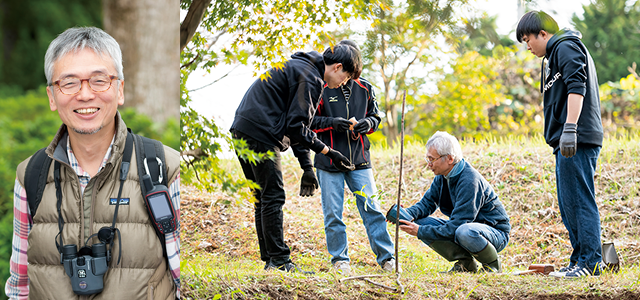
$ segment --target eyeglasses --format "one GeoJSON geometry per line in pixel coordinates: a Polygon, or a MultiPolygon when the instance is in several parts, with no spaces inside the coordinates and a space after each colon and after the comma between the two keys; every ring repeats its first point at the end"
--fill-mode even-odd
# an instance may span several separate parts
{"type": "Polygon", "coordinates": [[[116,76],[103,74],[99,74],[87,79],[82,79],[74,77],[68,77],[54,82],[50,85],[57,85],[61,93],[67,95],[73,95],[78,93],[82,88],[82,82],[87,81],[89,86],[92,91],[97,92],[103,92],[107,91],[110,87],[113,80],[118,78],[116,76]]]}
{"type": "Polygon", "coordinates": [[[447,154],[445,155],[440,155],[440,156],[436,158],[432,158],[434,159],[427,157],[429,156],[424,157],[424,159],[427,163],[432,164],[439,159],[443,157],[449,155],[447,154]]]}

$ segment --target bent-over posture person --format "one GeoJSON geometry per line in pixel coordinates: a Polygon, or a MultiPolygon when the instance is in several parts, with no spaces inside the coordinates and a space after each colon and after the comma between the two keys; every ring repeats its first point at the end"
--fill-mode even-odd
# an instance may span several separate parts
{"type": "Polygon", "coordinates": [[[449,272],[475,272],[479,269],[474,259],[481,263],[483,270],[491,272],[502,272],[498,253],[507,246],[511,227],[504,207],[491,186],[478,171],[463,159],[461,148],[457,139],[446,132],[436,132],[428,141],[426,158],[429,167],[436,175],[430,187],[419,202],[406,209],[415,221],[400,220],[400,229],[418,238],[447,260],[456,262],[449,272]],[[439,209],[449,220],[429,216],[439,209]]]}

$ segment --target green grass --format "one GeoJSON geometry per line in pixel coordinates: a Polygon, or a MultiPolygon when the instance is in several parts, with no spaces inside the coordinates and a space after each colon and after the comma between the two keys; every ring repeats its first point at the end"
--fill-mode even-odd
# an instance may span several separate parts
{"type": "MultiPolygon", "coordinates": [[[[640,294],[640,248],[637,228],[640,223],[640,179],[637,174],[639,169],[640,136],[623,136],[606,140],[600,156],[596,179],[596,194],[601,216],[603,241],[614,241],[624,266],[619,273],[572,281],[534,275],[516,276],[507,274],[516,270],[525,270],[531,263],[553,263],[557,268],[566,264],[571,248],[557,208],[553,154],[541,137],[526,138],[492,137],[484,140],[464,141],[462,147],[465,157],[492,185],[501,198],[511,218],[512,230],[509,246],[500,253],[505,274],[475,274],[445,275],[437,272],[450,268],[451,264],[440,257],[414,237],[400,232],[400,261],[404,270],[400,279],[406,290],[403,296],[359,280],[339,282],[340,277],[332,271],[326,248],[319,194],[306,198],[297,196],[301,172],[295,158],[289,154],[284,155],[283,164],[287,203],[284,207],[285,239],[292,251],[292,259],[303,269],[316,271],[315,277],[263,271],[253,224],[253,208],[249,201],[219,192],[203,193],[188,186],[182,186],[182,292],[185,299],[381,299],[391,298],[414,299],[574,299],[575,294],[585,299],[638,299],[640,294]]],[[[355,205],[355,197],[346,191],[344,219],[349,239],[349,251],[354,275],[379,274],[386,276],[374,280],[389,286],[395,286],[395,275],[384,273],[376,263],[355,205]]],[[[402,203],[406,207],[418,201],[433,179],[433,174],[426,168],[424,144],[412,142],[404,148],[402,203]]],[[[380,203],[385,211],[397,200],[400,150],[373,146],[372,157],[380,203]]],[[[236,160],[223,161],[226,168],[241,174],[236,160]]],[[[388,231],[395,240],[395,227],[389,225],[388,231]]]]}

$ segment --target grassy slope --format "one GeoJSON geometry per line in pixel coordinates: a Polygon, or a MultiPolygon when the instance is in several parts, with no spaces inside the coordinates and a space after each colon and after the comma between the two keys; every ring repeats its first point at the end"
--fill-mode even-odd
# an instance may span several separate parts
{"type": "MultiPolygon", "coordinates": [[[[285,239],[292,251],[292,258],[302,268],[317,271],[315,277],[262,271],[253,222],[253,208],[248,201],[219,193],[204,194],[188,186],[182,186],[182,264],[183,296],[188,299],[242,298],[287,299],[366,299],[397,297],[405,299],[514,299],[573,299],[572,295],[581,295],[582,299],[640,299],[640,280],[638,232],[640,218],[639,137],[606,141],[600,157],[596,181],[597,201],[600,209],[603,241],[614,241],[624,265],[620,273],[582,280],[570,281],[538,276],[486,275],[442,275],[437,272],[449,268],[451,264],[440,257],[416,239],[400,232],[400,258],[404,271],[400,279],[407,292],[401,297],[357,279],[340,284],[339,277],[330,268],[330,257],[326,251],[319,194],[308,198],[297,197],[300,172],[296,159],[287,155],[283,161],[287,200],[284,210],[285,222],[285,239]]],[[[462,143],[465,158],[493,185],[510,215],[513,229],[509,246],[500,253],[505,271],[525,270],[531,263],[551,263],[559,267],[566,263],[570,248],[567,235],[558,212],[555,189],[554,158],[549,147],[540,138],[530,139],[496,139],[462,143]]],[[[370,248],[352,195],[345,193],[345,221],[349,238],[349,252],[355,274],[381,274],[386,276],[374,280],[395,287],[395,276],[382,273],[370,248]]],[[[405,147],[402,202],[406,207],[419,200],[433,178],[423,159],[425,152],[422,145],[414,144],[405,147]]],[[[399,149],[372,149],[374,172],[384,211],[396,201],[399,169],[399,149]]],[[[237,161],[229,160],[228,168],[240,172],[237,161]]],[[[389,231],[395,239],[395,226],[388,226],[389,231]]]]}

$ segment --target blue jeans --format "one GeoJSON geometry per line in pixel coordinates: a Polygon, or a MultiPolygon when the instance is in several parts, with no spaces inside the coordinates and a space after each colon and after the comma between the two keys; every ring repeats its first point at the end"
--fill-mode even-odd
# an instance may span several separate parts
{"type": "Polygon", "coordinates": [[[344,261],[349,261],[346,227],[342,219],[344,204],[344,181],[352,193],[358,191],[362,192],[366,197],[356,194],[356,203],[368,236],[371,248],[376,256],[376,261],[381,265],[387,260],[393,258],[394,247],[387,229],[385,218],[377,202],[372,199],[377,193],[372,170],[366,169],[347,172],[328,172],[317,168],[317,175],[321,189],[321,196],[326,238],[328,251],[332,257],[331,262],[344,261]]]}
{"type": "Polygon", "coordinates": [[[602,260],[601,251],[601,226],[599,213],[595,198],[594,176],[601,147],[585,147],[579,144],[575,156],[568,158],[561,155],[560,151],[556,151],[556,173],[559,208],[563,222],[569,234],[569,238],[573,249],[570,257],[570,261],[584,267],[592,268],[602,260]]]}
{"type": "MultiPolygon", "coordinates": [[[[491,243],[498,252],[502,251],[508,244],[508,235],[502,231],[496,229],[487,225],[479,223],[467,223],[458,227],[455,232],[454,242],[468,251],[472,253],[477,253],[483,250],[487,245],[487,243],[491,243]]],[[[420,225],[438,226],[443,225],[448,221],[444,219],[432,217],[427,217],[413,221],[417,224],[420,225]]],[[[422,240],[425,244],[429,245],[430,241],[422,240]]]]}

